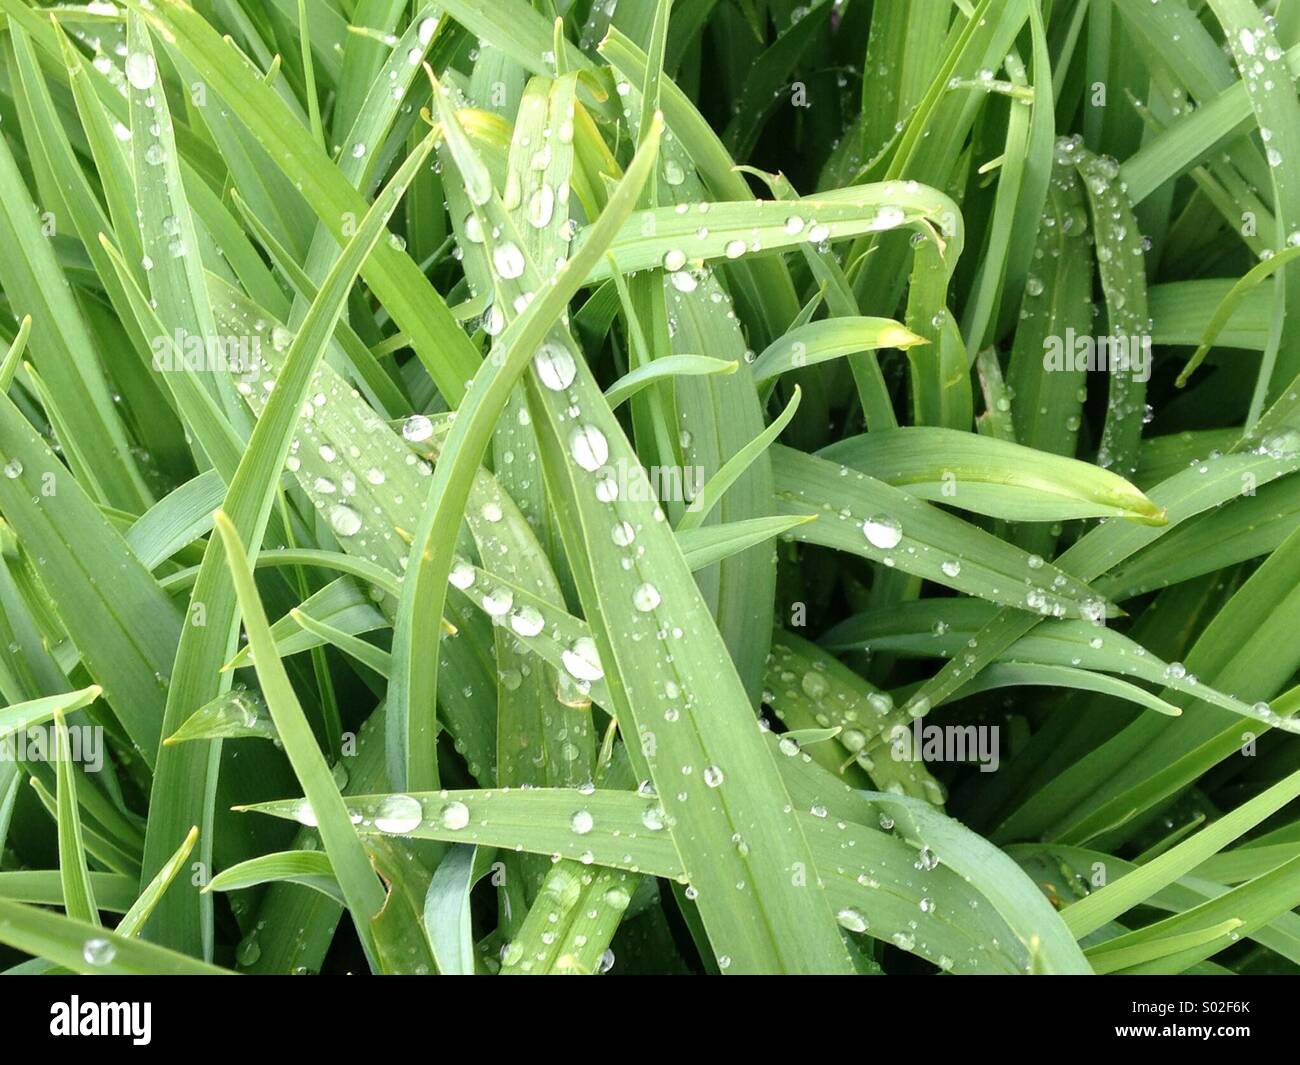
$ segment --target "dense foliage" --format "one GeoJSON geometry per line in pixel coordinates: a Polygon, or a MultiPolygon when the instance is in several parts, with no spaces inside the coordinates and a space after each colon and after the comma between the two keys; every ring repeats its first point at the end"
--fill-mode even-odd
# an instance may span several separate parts
{"type": "Polygon", "coordinates": [[[1295,821],[1300,595],[1300,275],[1300,5],[1230,0],[270,0],[122,0],[72,5],[0,0],[0,679],[0,953],[16,972],[739,973],[1296,973],[1300,945],[1300,822],[1295,821]]]}

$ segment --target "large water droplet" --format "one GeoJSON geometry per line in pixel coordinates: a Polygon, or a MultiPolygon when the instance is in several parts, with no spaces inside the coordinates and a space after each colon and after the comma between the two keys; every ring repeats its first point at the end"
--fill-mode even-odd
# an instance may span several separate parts
{"type": "Polygon", "coordinates": [[[560,391],[569,387],[575,378],[577,369],[575,359],[566,347],[552,341],[546,341],[541,344],[534,355],[533,367],[539,379],[544,386],[553,391],[560,391]]]}
{"type": "Polygon", "coordinates": [[[508,613],[513,605],[513,595],[509,589],[497,587],[485,594],[481,601],[483,609],[492,617],[501,617],[508,613]]]}
{"type": "Polygon", "coordinates": [[[511,629],[518,635],[522,637],[532,637],[537,635],[544,629],[544,619],[540,611],[530,605],[523,605],[510,618],[511,629]]]}
{"type": "Polygon", "coordinates": [[[356,535],[362,527],[362,517],[358,511],[346,503],[336,503],[329,508],[328,515],[329,524],[336,534],[342,537],[350,537],[356,535]]]}
{"type": "Polygon", "coordinates": [[[85,941],[82,954],[84,959],[87,964],[98,967],[105,966],[111,963],[116,955],[116,947],[110,940],[100,937],[93,937],[85,941]]]}
{"type": "Polygon", "coordinates": [[[562,652],[562,661],[565,668],[574,678],[583,681],[594,681],[602,679],[604,675],[598,650],[593,640],[588,637],[579,637],[573,645],[562,652]]]}
{"type": "Polygon", "coordinates": [[[519,248],[511,242],[506,242],[499,245],[493,252],[493,261],[496,269],[500,276],[507,279],[514,279],[520,277],[524,271],[525,263],[523,254],[519,248]]]}
{"type": "Polygon", "coordinates": [[[137,90],[146,91],[154,86],[157,76],[157,66],[153,56],[143,52],[133,52],[126,57],[125,64],[125,72],[129,83],[137,90]]]}
{"type": "Polygon", "coordinates": [[[531,225],[539,229],[544,227],[550,223],[554,213],[555,195],[550,186],[543,184],[533,193],[529,204],[528,219],[531,225]]]}
{"type": "Polygon", "coordinates": [[[428,417],[422,414],[413,414],[405,420],[402,427],[403,438],[409,442],[416,443],[428,440],[433,434],[433,423],[428,417]]]}
{"type": "Polygon", "coordinates": [[[888,515],[878,515],[867,519],[863,526],[863,531],[866,538],[874,547],[883,550],[890,550],[897,546],[902,537],[902,531],[900,523],[888,515]]]}
{"type": "Polygon", "coordinates": [[[461,801],[453,801],[444,805],[439,812],[439,819],[443,827],[448,830],[457,831],[469,825],[470,815],[468,807],[461,801]]]}
{"type": "Polygon", "coordinates": [[[584,425],[574,429],[569,441],[571,455],[576,463],[588,472],[594,472],[604,466],[609,456],[608,443],[604,435],[596,426],[584,425]]]}
{"type": "Polygon", "coordinates": [[[374,819],[374,826],[382,832],[400,835],[407,834],[420,825],[423,819],[423,810],[419,801],[408,795],[394,794],[384,798],[375,810],[374,819]]]}
{"type": "Polygon", "coordinates": [[[636,609],[642,612],[648,612],[654,610],[661,602],[661,595],[655,586],[650,581],[640,585],[633,593],[633,603],[636,609]]]}

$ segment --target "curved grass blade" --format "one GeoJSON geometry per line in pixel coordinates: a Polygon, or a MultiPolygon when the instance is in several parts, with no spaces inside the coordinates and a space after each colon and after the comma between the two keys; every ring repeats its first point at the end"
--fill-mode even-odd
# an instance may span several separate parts
{"type": "Polygon", "coordinates": [[[347,902],[335,876],[329,856],[323,852],[311,850],[296,850],[262,855],[226,869],[215,875],[204,888],[204,892],[217,891],[224,892],[237,891],[267,883],[286,882],[303,885],[321,893],[344,907],[347,902]]]}
{"type": "Polygon", "coordinates": [[[335,782],[278,657],[248,560],[233,522],[220,511],[215,522],[222,541],[267,704],[284,747],[304,791],[309,816],[319,831],[364,947],[372,953],[370,921],[384,908],[384,893],[357,836],[335,782]]]}
{"type": "Polygon", "coordinates": [[[874,432],[842,440],[821,451],[820,456],[866,473],[926,500],[1015,521],[1056,521],[1089,517],[1120,517],[1160,525],[1164,512],[1125,479],[1097,466],[1003,440],[936,427],[918,426],[874,432]]]}
{"type": "MultiPolygon", "coordinates": [[[[229,690],[230,676],[219,671],[234,650],[237,589],[233,587],[221,548],[232,536],[241,548],[245,537],[254,553],[261,543],[303,405],[356,274],[377,245],[385,224],[433,144],[426,137],[375,202],[331,270],[295,337],[281,336],[280,345],[289,349],[274,378],[275,384],[232,479],[223,504],[234,532],[210,539],[191,597],[190,622],[184,627],[167,704],[164,732],[173,734],[197,710],[229,690]]],[[[162,748],[156,785],[172,798],[150,818],[146,839],[145,874],[150,877],[169,857],[175,839],[196,823],[204,830],[204,846],[210,847],[214,773],[220,748],[216,745],[179,744],[162,748]]],[[[165,896],[155,917],[163,942],[185,943],[192,952],[210,950],[211,900],[191,888],[165,896]]],[[[362,877],[355,876],[351,901],[364,944],[366,934],[360,914],[366,902],[362,877]]],[[[278,659],[255,663],[260,670],[278,670],[277,680],[284,676],[278,659]]],[[[290,740],[277,720],[277,729],[287,745],[290,740]]],[[[252,376],[260,388],[260,365],[252,376]]]]}
{"type": "Polygon", "coordinates": [[[604,391],[605,399],[614,410],[642,390],[656,382],[681,376],[705,376],[735,373],[739,366],[738,361],[695,355],[671,355],[656,359],[627,373],[604,391]]]}
{"type": "Polygon", "coordinates": [[[232,975],[229,971],[139,939],[124,936],[22,903],[0,900],[0,942],[80,974],[176,976],[187,975],[232,975]]]}
{"type": "Polygon", "coordinates": [[[72,760],[73,752],[70,735],[61,710],[56,710],[53,715],[55,734],[53,758],[56,764],[57,791],[56,796],[59,859],[65,910],[70,918],[98,926],[100,922],[87,868],[72,760]]]}

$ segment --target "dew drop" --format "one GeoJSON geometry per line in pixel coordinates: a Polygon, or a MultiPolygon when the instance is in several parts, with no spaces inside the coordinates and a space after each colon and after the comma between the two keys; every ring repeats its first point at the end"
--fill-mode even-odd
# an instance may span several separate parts
{"type": "Polygon", "coordinates": [[[562,662],[566,670],[576,679],[582,681],[594,681],[602,679],[604,675],[598,650],[593,640],[589,637],[579,637],[572,646],[562,652],[562,662]]]}
{"type": "Polygon", "coordinates": [[[589,472],[594,472],[604,466],[609,456],[608,443],[604,435],[597,427],[590,425],[583,425],[574,430],[569,439],[570,452],[574,460],[580,467],[589,472]]]}
{"type": "Polygon", "coordinates": [[[539,634],[544,628],[544,619],[540,611],[530,605],[523,605],[511,615],[510,622],[510,627],[518,635],[522,637],[533,637],[539,634]]]}
{"type": "Polygon", "coordinates": [[[157,76],[157,68],[155,59],[152,55],[142,52],[135,52],[128,55],[125,61],[125,71],[128,82],[137,90],[146,91],[154,86],[157,76]]]}
{"type": "Polygon", "coordinates": [[[655,586],[649,581],[640,585],[633,593],[633,604],[638,611],[645,612],[653,611],[661,602],[661,595],[655,586]]]}
{"type": "Polygon", "coordinates": [[[513,605],[513,595],[511,591],[505,588],[497,587],[484,594],[481,600],[481,604],[485,612],[491,617],[503,617],[510,611],[513,605]]]}
{"type": "Polygon", "coordinates": [[[468,807],[461,801],[453,801],[444,805],[439,812],[439,819],[444,829],[455,831],[462,829],[469,824],[470,814],[468,807]]]}
{"type": "Polygon", "coordinates": [[[93,937],[85,941],[82,954],[84,959],[87,964],[98,967],[105,966],[111,963],[116,955],[116,947],[110,940],[100,937],[93,937]]]}
{"type": "Polygon", "coordinates": [[[577,369],[575,359],[566,347],[551,341],[545,341],[539,347],[533,356],[533,367],[541,383],[547,388],[553,391],[560,391],[568,388],[575,379],[577,369]]]}
{"type": "Polygon", "coordinates": [[[419,801],[408,795],[394,794],[385,797],[376,808],[374,816],[374,825],[379,831],[391,834],[402,835],[409,833],[421,824],[423,817],[423,810],[419,801]]]}
{"type": "Polygon", "coordinates": [[[533,194],[529,202],[528,220],[533,227],[540,229],[549,224],[554,214],[555,195],[550,186],[543,184],[533,194]]]}
{"type": "Polygon", "coordinates": [[[329,508],[328,515],[329,524],[336,534],[343,537],[350,537],[356,535],[362,527],[362,518],[358,511],[346,503],[336,503],[329,508]]]}
{"type": "Polygon", "coordinates": [[[500,276],[507,279],[514,279],[519,277],[524,273],[525,263],[523,254],[519,248],[511,242],[505,242],[496,247],[493,253],[493,261],[496,269],[500,276]]]}
{"type": "Polygon", "coordinates": [[[404,422],[402,428],[402,437],[409,442],[416,443],[425,441],[431,438],[433,434],[433,423],[428,417],[422,414],[415,414],[408,417],[404,422]]]}
{"type": "Polygon", "coordinates": [[[889,550],[895,548],[902,539],[902,531],[900,523],[888,515],[877,515],[866,520],[863,525],[863,531],[866,538],[874,547],[883,550],[889,550]]]}

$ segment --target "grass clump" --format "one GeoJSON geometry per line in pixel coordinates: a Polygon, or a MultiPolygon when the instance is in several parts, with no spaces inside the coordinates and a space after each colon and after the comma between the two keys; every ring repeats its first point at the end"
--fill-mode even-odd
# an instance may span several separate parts
{"type": "Polygon", "coordinates": [[[0,952],[13,972],[736,973],[1295,973],[1300,962],[1300,834],[1294,819],[1299,600],[1300,339],[1290,305],[1300,207],[1300,119],[1292,74],[1300,20],[1244,0],[1116,5],[1054,0],[947,3],[474,0],[361,6],[128,0],[78,7],[0,0],[0,465],[0,952]]]}

